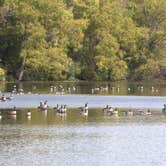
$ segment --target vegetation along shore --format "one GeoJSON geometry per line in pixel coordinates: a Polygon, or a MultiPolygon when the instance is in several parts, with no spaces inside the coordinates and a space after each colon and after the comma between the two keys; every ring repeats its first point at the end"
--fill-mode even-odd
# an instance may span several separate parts
{"type": "Polygon", "coordinates": [[[141,1],[135,0],[55,0],[51,1],[41,0],[0,0],[0,74],[1,80],[26,80],[48,80],[52,81],[59,80],[116,80],[129,78],[136,79],[144,79],[158,77],[162,74],[165,78],[166,54],[166,0],[145,0],[141,1]]]}

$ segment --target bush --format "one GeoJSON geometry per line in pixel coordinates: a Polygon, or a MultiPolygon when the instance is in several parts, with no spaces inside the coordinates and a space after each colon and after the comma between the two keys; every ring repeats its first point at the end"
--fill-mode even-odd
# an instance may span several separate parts
{"type": "Polygon", "coordinates": [[[0,81],[5,81],[5,70],[0,67],[0,81]]]}

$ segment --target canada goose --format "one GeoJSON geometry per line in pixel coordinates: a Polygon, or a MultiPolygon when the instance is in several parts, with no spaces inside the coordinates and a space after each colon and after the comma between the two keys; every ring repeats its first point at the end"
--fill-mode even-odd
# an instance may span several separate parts
{"type": "Polygon", "coordinates": [[[145,115],[151,115],[152,114],[149,108],[145,113],[145,115]]]}
{"type": "Polygon", "coordinates": [[[127,115],[132,116],[133,116],[133,112],[134,111],[130,110],[128,112],[127,110],[127,115]]]}
{"type": "Polygon", "coordinates": [[[1,98],[0,97],[1,101],[6,101],[7,99],[5,95],[3,94],[1,98]]]}
{"type": "Polygon", "coordinates": [[[44,111],[45,109],[46,111],[48,107],[47,100],[45,101],[43,102],[45,103],[41,102],[40,101],[40,106],[39,104],[38,109],[44,111]]]}
{"type": "Polygon", "coordinates": [[[164,104],[164,108],[162,110],[163,113],[166,113],[166,104],[164,104]]]}
{"type": "Polygon", "coordinates": [[[151,115],[152,114],[149,108],[147,111],[141,110],[138,112],[142,115],[151,115]]]}
{"type": "Polygon", "coordinates": [[[14,108],[10,110],[7,112],[9,116],[10,115],[16,115],[17,113],[15,105],[14,108]]]}
{"type": "Polygon", "coordinates": [[[14,94],[9,94],[11,95],[5,98],[8,100],[12,100],[14,98],[13,95],[14,94]]]}
{"type": "Polygon", "coordinates": [[[107,104],[105,108],[103,108],[103,112],[108,112],[109,108],[109,104],[108,106],[107,104]]]}
{"type": "Polygon", "coordinates": [[[28,112],[26,114],[27,117],[32,115],[31,114],[31,113],[29,109],[28,112]]]}
{"type": "Polygon", "coordinates": [[[67,109],[67,106],[65,105],[61,105],[61,107],[58,103],[57,106],[52,109],[59,113],[66,113],[67,109]]]}
{"type": "Polygon", "coordinates": [[[56,111],[59,113],[66,113],[67,107],[66,109],[66,105],[61,105],[61,107],[56,111]]]}
{"type": "Polygon", "coordinates": [[[110,115],[110,116],[116,113],[118,113],[114,111],[113,107],[112,107],[108,105],[103,109],[104,113],[108,114],[106,115],[110,115]]]}
{"type": "Polygon", "coordinates": [[[0,110],[0,121],[2,119],[2,115],[0,110]]]}
{"type": "Polygon", "coordinates": [[[58,103],[56,107],[53,107],[53,110],[56,111],[60,110],[60,105],[58,103]]]}
{"type": "Polygon", "coordinates": [[[88,102],[87,104],[86,102],[84,107],[80,107],[81,111],[80,110],[80,114],[87,116],[88,114],[88,102]]]}

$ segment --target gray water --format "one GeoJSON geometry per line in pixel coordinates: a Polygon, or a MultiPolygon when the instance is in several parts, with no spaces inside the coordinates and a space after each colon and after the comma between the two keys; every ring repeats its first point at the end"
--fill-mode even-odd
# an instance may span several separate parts
{"type": "Polygon", "coordinates": [[[26,119],[24,110],[19,112],[16,117],[12,117],[4,116],[0,122],[0,165],[5,166],[21,166],[38,165],[43,166],[47,165],[54,166],[76,166],[80,165],[93,166],[134,166],[132,165],[141,166],[166,166],[166,155],[165,151],[166,143],[165,139],[166,135],[165,129],[166,127],[166,115],[162,114],[146,116],[137,115],[133,116],[109,116],[103,115],[102,111],[94,109],[89,111],[88,117],[84,117],[80,115],[78,110],[68,110],[67,115],[63,117],[56,114],[51,109],[47,112],[40,112],[35,109],[30,111],[33,113],[31,119],[26,119]]]}
{"type": "Polygon", "coordinates": [[[65,104],[68,106],[66,107],[74,108],[82,106],[88,101],[89,107],[95,108],[93,107],[103,107],[103,108],[108,104],[114,107],[125,108],[147,108],[160,109],[160,111],[163,107],[163,104],[166,104],[166,97],[154,96],[114,96],[94,95],[65,95],[45,94],[36,95],[32,94],[26,94],[24,95],[14,95],[14,99],[10,101],[0,101],[0,108],[11,108],[15,106],[18,108],[36,108],[38,107],[40,102],[43,101],[47,100],[50,107],[54,107],[58,104],[65,104]]]}
{"type": "MultiPolygon", "coordinates": [[[[54,166],[111,166],[166,166],[166,130],[166,114],[160,112],[166,102],[166,85],[165,81],[149,81],[147,82],[108,82],[64,83],[60,82],[54,83],[24,83],[16,84],[18,89],[23,87],[25,94],[21,95],[14,95],[14,99],[10,101],[0,101],[0,108],[13,108],[15,105],[18,109],[16,116],[7,115],[6,109],[1,113],[2,119],[0,119],[0,166],[47,166],[45,165],[54,166]],[[102,113],[102,108],[108,104],[114,107],[123,108],[125,112],[129,108],[140,110],[150,108],[152,110],[152,115],[143,115],[134,113],[134,116],[125,116],[122,111],[118,116],[109,116],[102,113]],[[60,115],[55,113],[51,108],[59,104],[67,104],[67,108],[76,108],[84,105],[87,101],[90,109],[88,116],[81,116],[78,109],[69,109],[66,115],[60,115]],[[56,92],[50,93],[50,85],[58,86],[61,83],[65,89],[65,95],[57,95],[56,92]],[[47,100],[50,107],[49,111],[38,111],[37,109],[39,102],[47,100]],[[103,87],[108,86],[108,91],[96,91],[92,94],[91,88],[103,87]],[[67,88],[75,85],[76,91],[67,92],[67,88]],[[30,118],[26,117],[27,110],[22,108],[28,108],[32,114],[30,118]],[[154,86],[154,91],[150,88],[154,86]],[[141,85],[144,89],[140,90],[141,85]],[[26,94],[30,92],[33,94],[26,94]]],[[[0,84],[1,94],[9,95],[15,83],[0,84]]]]}

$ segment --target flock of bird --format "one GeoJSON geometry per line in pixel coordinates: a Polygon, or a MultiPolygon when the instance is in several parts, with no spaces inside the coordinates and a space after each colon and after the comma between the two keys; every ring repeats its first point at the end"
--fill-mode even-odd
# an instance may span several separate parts
{"type": "MultiPolygon", "coordinates": [[[[61,104],[57,104],[57,106],[55,107],[53,107],[53,111],[60,114],[65,115],[67,111],[67,105],[61,104]]],[[[46,101],[42,102],[41,101],[38,107],[38,110],[41,111],[47,111],[47,110],[49,107],[47,103],[47,99],[46,101]]],[[[88,114],[88,103],[84,103],[86,104],[82,107],[79,107],[80,111],[80,114],[85,115],[87,116],[88,114]]]]}
{"type": "MultiPolygon", "coordinates": [[[[118,116],[119,112],[117,108],[113,108],[112,106],[106,105],[106,107],[102,109],[103,113],[106,115],[110,116],[114,115],[118,116]]],[[[58,103],[56,107],[53,107],[53,111],[54,111],[60,115],[66,115],[67,111],[67,105],[59,104],[58,103]]],[[[40,111],[47,111],[47,110],[49,107],[47,103],[48,103],[47,100],[43,102],[40,102],[39,106],[36,108],[40,111]]],[[[84,103],[86,104],[82,107],[79,107],[80,113],[81,115],[88,116],[88,112],[89,108],[88,107],[88,103],[84,103]]],[[[17,110],[15,106],[14,108],[6,111],[4,111],[8,113],[6,114],[9,115],[16,116],[17,114],[17,110]]],[[[149,110],[151,109],[149,109],[145,111],[140,110],[139,113],[142,115],[150,115],[153,113],[149,110]]],[[[130,116],[134,115],[134,111],[130,110],[126,110],[128,111],[123,111],[124,114],[130,116]]],[[[31,111],[29,110],[26,112],[26,116],[27,118],[31,118],[31,111]]],[[[162,107],[162,112],[165,113],[166,113],[166,105],[165,103],[163,109],[162,107]]],[[[0,111],[0,119],[2,119],[2,111],[0,111]]]]}
{"type": "MultiPolygon", "coordinates": [[[[9,96],[5,96],[4,94],[0,97],[0,101],[5,101],[9,100],[9,101],[13,99],[13,94],[24,94],[24,90],[22,89],[18,89],[17,90],[16,85],[14,85],[10,95],[9,96]]],[[[105,114],[110,116],[114,115],[118,115],[119,112],[117,108],[113,108],[112,106],[106,105],[106,107],[102,109],[104,113],[105,114]]],[[[65,115],[67,111],[67,105],[57,104],[57,106],[52,108],[54,111],[60,114],[65,115]]],[[[64,93],[65,91],[64,87],[61,85],[59,85],[56,87],[52,85],[50,87],[50,91],[51,93],[55,92],[64,93]]],[[[47,100],[39,103],[38,110],[42,111],[46,111],[49,108],[47,100]]],[[[80,114],[83,115],[88,116],[88,103],[84,103],[86,104],[82,107],[79,107],[80,111],[80,114]]],[[[94,91],[101,91],[101,92],[110,90],[109,89],[109,87],[108,86],[104,87],[92,88],[92,94],[96,92],[94,91]]],[[[16,115],[17,113],[16,107],[15,107],[6,113],[9,115],[16,115]]],[[[68,87],[67,90],[68,92],[72,92],[76,91],[76,87],[74,86],[70,86],[72,87],[68,87]]],[[[139,111],[140,113],[146,115],[150,115],[152,114],[150,110],[149,109],[146,111],[139,111]]],[[[129,111],[124,111],[124,114],[127,115],[133,115],[133,111],[131,110],[127,110],[129,111]]],[[[151,89],[152,92],[158,92],[158,89],[152,86],[151,89]]],[[[115,87],[111,87],[112,91],[118,90],[117,91],[119,92],[120,89],[115,87]]],[[[162,112],[166,113],[166,104],[164,104],[164,106],[162,110],[162,112]]],[[[138,86],[138,89],[143,92],[144,88],[143,86],[138,86]]],[[[31,113],[29,110],[26,114],[27,117],[31,117],[31,113]]],[[[0,111],[0,119],[2,118],[2,114],[0,111]]],[[[128,92],[129,91],[132,89],[128,88],[128,92]]]]}
{"type": "MultiPolygon", "coordinates": [[[[64,87],[64,86],[60,84],[56,86],[50,85],[49,90],[50,93],[60,94],[64,94],[66,93],[68,94],[73,93],[77,93],[78,89],[76,86],[72,86],[64,87]]],[[[119,86],[115,87],[113,86],[111,87],[107,85],[105,86],[94,87],[90,89],[89,88],[89,93],[93,95],[93,94],[100,93],[111,93],[115,94],[115,93],[119,94],[122,91],[119,86]]],[[[21,95],[21,94],[25,94],[25,92],[23,88],[18,88],[16,87],[18,86],[14,85],[10,92],[11,94],[11,96],[5,97],[6,96],[2,96],[0,99],[2,101],[6,101],[8,99],[12,98],[13,93],[14,94],[21,95]]],[[[126,91],[129,93],[135,91],[136,89],[138,93],[139,92],[143,93],[145,90],[144,86],[140,85],[142,86],[137,86],[137,89],[133,88],[127,87],[126,91]]],[[[159,89],[157,87],[151,86],[150,90],[152,94],[158,93],[159,91],[159,89]]],[[[32,91],[28,91],[27,94],[32,94],[33,91],[37,89],[36,85],[35,87],[34,85],[32,88],[32,91]]]]}

